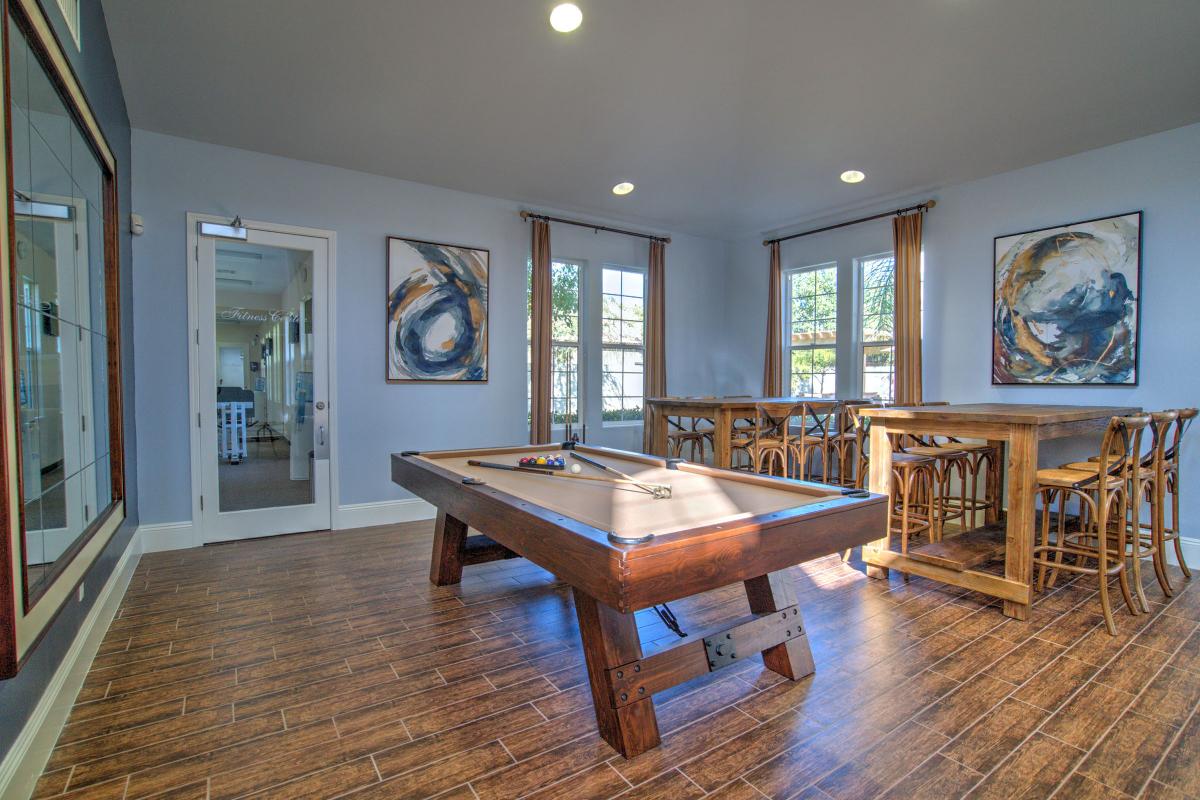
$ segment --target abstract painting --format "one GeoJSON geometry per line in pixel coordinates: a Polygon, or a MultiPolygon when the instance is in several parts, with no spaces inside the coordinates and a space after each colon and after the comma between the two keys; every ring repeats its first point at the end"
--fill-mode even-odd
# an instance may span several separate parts
{"type": "Polygon", "coordinates": [[[489,250],[393,237],[387,237],[387,381],[392,382],[425,381],[452,381],[483,382],[487,380],[488,338],[487,322],[489,262],[489,250]]]}
{"type": "Polygon", "coordinates": [[[1094,385],[1137,385],[1140,312],[1140,243],[1141,211],[1127,214],[994,238],[993,384],[1094,385]]]}

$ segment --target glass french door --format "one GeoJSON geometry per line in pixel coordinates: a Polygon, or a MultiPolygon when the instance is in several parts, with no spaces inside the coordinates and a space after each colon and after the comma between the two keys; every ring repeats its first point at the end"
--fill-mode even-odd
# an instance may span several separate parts
{"type": "Polygon", "coordinates": [[[328,339],[328,239],[249,228],[231,230],[236,236],[205,235],[203,223],[197,241],[198,352],[200,399],[199,425],[202,445],[201,514],[205,542],[213,542],[331,528],[328,339]]]}

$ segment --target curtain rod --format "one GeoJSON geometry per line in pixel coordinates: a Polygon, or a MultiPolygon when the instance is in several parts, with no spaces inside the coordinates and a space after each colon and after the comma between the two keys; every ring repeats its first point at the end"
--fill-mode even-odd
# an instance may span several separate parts
{"type": "Polygon", "coordinates": [[[587,228],[596,231],[604,231],[657,241],[667,244],[671,243],[671,238],[611,227],[579,221],[538,214],[523,210],[519,213],[523,220],[536,219],[587,228]]]}
{"type": "Polygon", "coordinates": [[[885,212],[828,226],[820,228],[763,241],[764,247],[776,242],[781,242],[841,228],[861,223],[893,216],[898,216],[913,211],[926,211],[935,207],[937,202],[932,199],[916,205],[885,212]]]}

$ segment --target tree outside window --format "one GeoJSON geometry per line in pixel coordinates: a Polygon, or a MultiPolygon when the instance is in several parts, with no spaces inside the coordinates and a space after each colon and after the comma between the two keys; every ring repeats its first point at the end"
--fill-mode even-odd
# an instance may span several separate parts
{"type": "Polygon", "coordinates": [[[785,367],[788,371],[787,385],[790,395],[806,397],[832,397],[836,396],[837,300],[837,264],[833,263],[793,270],[787,273],[785,297],[785,367]]]}

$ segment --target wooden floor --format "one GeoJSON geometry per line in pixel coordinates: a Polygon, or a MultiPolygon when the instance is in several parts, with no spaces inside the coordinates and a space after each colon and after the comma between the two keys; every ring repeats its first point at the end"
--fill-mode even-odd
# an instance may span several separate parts
{"type": "MultiPolygon", "coordinates": [[[[427,582],[431,525],[419,523],[354,532],[312,534],[144,556],[37,789],[37,797],[176,798],[489,798],[755,798],[1126,797],[1200,797],[1200,579],[1148,617],[1119,616],[1120,637],[1105,635],[1092,589],[1084,584],[1063,587],[1041,599],[1028,624],[1006,619],[978,598],[919,579],[875,581],[833,557],[794,569],[817,663],[817,675],[792,684],[765,670],[757,657],[673,690],[657,703],[664,745],[627,762],[596,735],[569,591],[523,559],[470,567],[461,587],[435,588],[427,582]]],[[[730,587],[673,606],[686,629],[746,612],[741,587],[730,587]]],[[[652,614],[640,615],[645,642],[674,638],[652,614]]]]}

